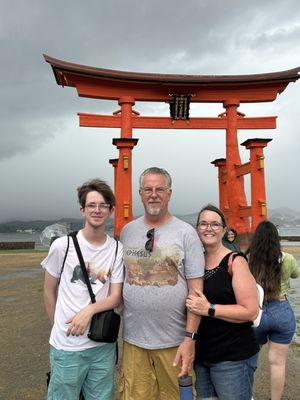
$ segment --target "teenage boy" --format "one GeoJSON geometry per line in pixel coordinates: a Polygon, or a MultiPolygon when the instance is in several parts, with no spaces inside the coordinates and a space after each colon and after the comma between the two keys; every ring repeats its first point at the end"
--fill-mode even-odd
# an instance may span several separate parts
{"type": "Polygon", "coordinates": [[[48,391],[48,400],[78,400],[81,389],[86,400],[112,400],[114,395],[114,383],[115,351],[116,347],[115,343],[101,343],[90,340],[87,335],[92,316],[96,313],[117,307],[121,301],[123,274],[123,251],[122,244],[118,242],[118,250],[116,255],[117,242],[105,233],[105,224],[113,212],[115,204],[115,198],[111,189],[105,182],[97,179],[85,183],[77,189],[81,213],[85,219],[84,228],[78,232],[77,239],[81,250],[93,291],[96,297],[96,302],[92,304],[72,239],[66,236],[56,239],[51,246],[48,255],[42,262],[42,266],[45,270],[44,297],[46,310],[52,326],[50,338],[50,354],[51,376],[48,391]]]}

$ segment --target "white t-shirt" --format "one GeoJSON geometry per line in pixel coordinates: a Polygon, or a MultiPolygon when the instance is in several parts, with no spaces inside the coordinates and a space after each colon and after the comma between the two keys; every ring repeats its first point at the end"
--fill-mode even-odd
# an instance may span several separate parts
{"type": "MultiPolygon", "coordinates": [[[[69,238],[69,248],[59,286],[55,312],[54,321],[49,341],[52,346],[59,350],[74,351],[79,351],[94,347],[103,345],[103,343],[98,343],[91,340],[87,337],[89,326],[83,335],[78,336],[66,335],[68,327],[66,321],[92,302],[84,278],[73,242],[72,238],[69,238]]],[[[118,253],[114,264],[116,245],[116,241],[107,234],[105,243],[100,246],[95,246],[89,243],[83,236],[80,230],[77,235],[78,242],[85,262],[93,291],[98,301],[108,296],[109,293],[110,283],[122,283],[124,279],[123,258],[123,247],[119,241],[118,253]]],[[[44,269],[55,278],[59,278],[63,262],[67,247],[67,236],[55,240],[51,245],[48,256],[43,260],[41,264],[44,269]]]]}

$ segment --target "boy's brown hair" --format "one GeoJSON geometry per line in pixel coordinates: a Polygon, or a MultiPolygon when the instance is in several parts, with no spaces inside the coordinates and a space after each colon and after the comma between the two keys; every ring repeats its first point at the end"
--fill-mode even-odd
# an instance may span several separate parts
{"type": "Polygon", "coordinates": [[[115,197],[110,187],[106,182],[99,179],[94,179],[84,183],[84,184],[77,188],[78,198],[78,200],[82,208],[84,208],[86,204],[86,198],[88,193],[92,191],[96,191],[102,195],[106,203],[110,205],[110,209],[112,209],[115,205],[115,197]]]}

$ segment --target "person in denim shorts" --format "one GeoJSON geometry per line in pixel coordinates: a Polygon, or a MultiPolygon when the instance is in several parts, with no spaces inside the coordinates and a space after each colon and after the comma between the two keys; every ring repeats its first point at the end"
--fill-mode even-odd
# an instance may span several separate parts
{"type": "Polygon", "coordinates": [[[284,387],[285,379],[285,367],[288,348],[295,332],[296,326],[295,316],[293,311],[287,298],[287,293],[290,286],[290,278],[296,278],[300,276],[300,269],[294,257],[290,254],[281,252],[280,241],[277,228],[270,221],[263,221],[258,225],[248,251],[250,268],[257,282],[263,286],[265,294],[262,317],[259,327],[254,329],[260,345],[269,344],[268,355],[270,366],[270,374],[271,400],[277,400],[281,399],[284,387]]]}
{"type": "Polygon", "coordinates": [[[259,311],[256,284],[250,271],[245,254],[233,252],[222,245],[222,239],[226,231],[226,223],[224,214],[216,207],[210,204],[200,210],[197,222],[197,231],[205,250],[205,261],[204,292],[198,292],[196,296],[189,295],[186,302],[188,310],[202,317],[196,342],[196,353],[194,365],[196,376],[196,384],[197,400],[210,400],[214,399],[225,400],[251,400],[254,374],[257,363],[259,348],[251,323],[257,316],[259,311]]]}

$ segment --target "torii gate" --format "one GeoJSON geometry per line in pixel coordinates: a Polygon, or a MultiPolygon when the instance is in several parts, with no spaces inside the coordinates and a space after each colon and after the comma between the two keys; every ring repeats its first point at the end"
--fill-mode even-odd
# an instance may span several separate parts
{"type": "Polygon", "coordinates": [[[218,159],[211,162],[219,169],[219,199],[220,207],[226,215],[230,226],[234,227],[239,233],[253,232],[258,224],[267,217],[267,210],[265,188],[263,149],[271,139],[250,139],[242,143],[250,152],[250,162],[242,164],[239,152],[237,136],[238,129],[276,129],[276,117],[247,117],[237,109],[241,103],[266,102],[274,101],[290,82],[295,82],[299,77],[300,67],[280,72],[261,74],[224,76],[159,74],[127,72],[98,68],[66,62],[44,55],[45,60],[51,65],[58,85],[75,87],[79,96],[84,97],[111,100],[117,100],[121,108],[110,115],[101,115],[78,113],[80,126],[95,127],[120,128],[121,132],[120,138],[113,139],[113,144],[119,149],[119,158],[110,160],[114,168],[114,187],[117,203],[115,214],[115,235],[117,236],[124,225],[132,219],[132,150],[139,140],[132,137],[132,129],[226,129],[226,159],[218,159]],[[142,117],[133,107],[136,101],[170,102],[170,117],[142,117]],[[215,118],[189,118],[189,102],[210,103],[222,103],[226,111],[215,118]],[[251,205],[247,205],[243,175],[251,173],[251,205]]]}

